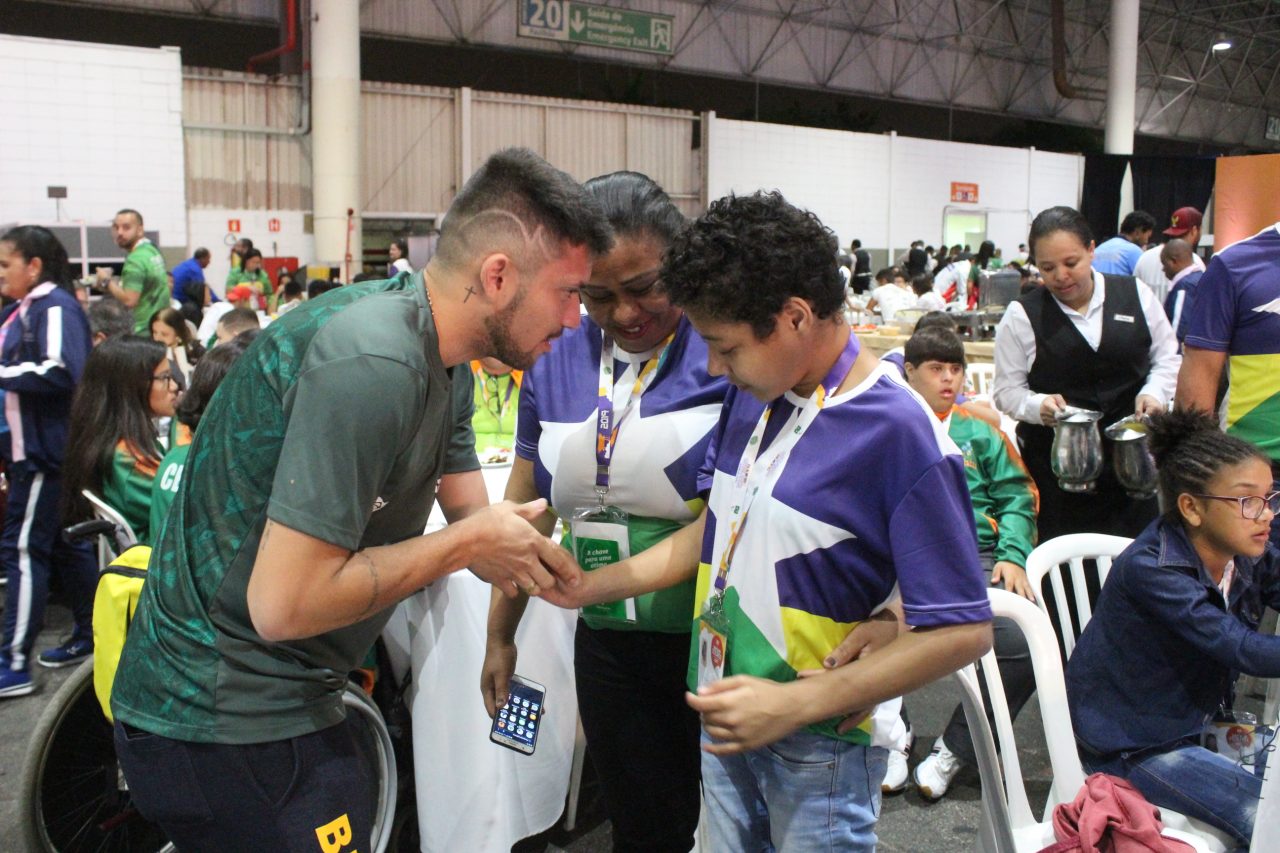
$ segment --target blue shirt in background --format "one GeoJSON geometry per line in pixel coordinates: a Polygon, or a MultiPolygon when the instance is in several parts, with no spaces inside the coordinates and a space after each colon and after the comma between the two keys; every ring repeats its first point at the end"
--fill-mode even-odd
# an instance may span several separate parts
{"type": "Polygon", "coordinates": [[[1143,249],[1123,237],[1118,235],[1095,247],[1092,269],[1106,274],[1133,275],[1138,260],[1142,255],[1143,249]]]}

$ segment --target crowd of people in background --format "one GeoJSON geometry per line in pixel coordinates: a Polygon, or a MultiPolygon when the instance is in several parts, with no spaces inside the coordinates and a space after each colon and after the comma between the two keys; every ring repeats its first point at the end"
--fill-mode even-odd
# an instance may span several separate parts
{"type": "MultiPolygon", "coordinates": [[[[204,278],[212,253],[201,246],[169,274],[136,209],[121,209],[111,225],[124,268],[76,288],[64,249],[47,229],[25,225],[0,236],[0,387],[6,396],[8,507],[0,549],[6,580],[0,699],[34,691],[33,666],[68,667],[92,655],[93,552],[60,536],[63,525],[91,516],[90,494],[116,510],[176,584],[149,585],[121,669],[116,741],[141,809],[177,837],[206,831],[173,818],[184,788],[158,770],[148,737],[239,747],[256,737],[242,707],[200,685],[170,720],[182,666],[236,683],[240,702],[278,714],[279,734],[322,757],[345,746],[309,740],[332,724],[333,673],[356,667],[383,611],[431,578],[468,564],[494,586],[481,694],[489,715],[501,712],[516,661],[515,630],[532,595],[581,612],[574,645],[578,706],[618,850],[689,850],[701,809],[717,849],[873,848],[881,796],[909,785],[935,800],[976,757],[960,708],[913,773],[910,717],[900,697],[994,649],[1013,716],[1036,687],[1026,642],[1014,624],[992,617],[985,590],[994,585],[1034,600],[1025,565],[1035,544],[1072,532],[1114,533],[1136,541],[1118,560],[1067,669],[1072,718],[1085,766],[1126,778],[1153,802],[1209,822],[1247,846],[1261,785],[1258,775],[1201,745],[1200,725],[1229,706],[1237,673],[1280,676],[1280,639],[1258,633],[1260,605],[1280,606],[1280,274],[1280,234],[1274,227],[1203,261],[1199,210],[1180,208],[1154,247],[1155,218],[1135,211],[1101,244],[1074,208],[1041,211],[1011,258],[992,242],[936,248],[918,240],[879,271],[859,239],[841,252],[830,230],[775,192],[722,198],[691,223],[648,176],[618,172],[579,185],[528,152],[500,153],[461,190],[430,265],[414,272],[405,239],[391,242],[388,268],[352,288],[283,270],[273,279],[249,238],[236,241],[221,295],[204,278]],[[1088,492],[1063,487],[1051,461],[1055,424],[1078,408],[1147,423],[1160,469],[1161,500],[1130,495],[1108,465],[1088,492]],[[988,275],[1014,269],[1021,285],[996,326],[992,393],[974,395],[953,313],[977,306],[988,275]],[[888,324],[912,318],[904,350],[876,359],[852,332],[845,312],[853,303],[888,324]],[[490,506],[467,489],[480,451],[514,453],[505,503],[490,506]],[[37,654],[34,645],[54,580],[74,614],[71,636],[37,654]],[[436,489],[452,525],[443,534],[420,535],[436,489]],[[597,566],[579,542],[611,542],[613,559],[597,566]],[[246,423],[276,443],[240,454],[246,423]],[[216,575],[222,617],[193,589],[216,575]],[[475,535],[452,552],[435,543],[463,525],[475,535]],[[264,592],[263,553],[282,564],[264,592]],[[837,768],[807,777],[788,770],[802,763],[837,768]],[[209,540],[219,523],[234,531],[234,543],[209,540]],[[569,551],[547,544],[558,519],[569,551]],[[334,569],[311,590],[314,564],[334,569]]],[[[362,796],[313,778],[324,808],[350,808],[357,833],[369,831],[362,796]]],[[[230,850],[251,828],[217,826],[230,850]]],[[[306,803],[298,827],[323,816],[306,803]]]]}

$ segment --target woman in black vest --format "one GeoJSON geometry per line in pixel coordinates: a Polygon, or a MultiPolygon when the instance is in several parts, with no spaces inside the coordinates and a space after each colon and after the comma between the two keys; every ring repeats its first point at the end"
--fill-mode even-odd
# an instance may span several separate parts
{"type": "Polygon", "coordinates": [[[1019,421],[1017,432],[1024,459],[1040,491],[1039,541],[1069,533],[1095,532],[1134,537],[1158,514],[1156,500],[1131,498],[1113,476],[1109,442],[1104,440],[1105,467],[1092,492],[1071,493],[1061,490],[1050,466],[1054,415],[1069,405],[1103,412],[1102,427],[1137,413],[1143,415],[1163,411],[1172,396],[1180,362],[1172,329],[1153,291],[1130,276],[1104,275],[1092,269],[1094,238],[1081,213],[1069,207],[1054,207],[1040,213],[1033,222],[1028,242],[1045,285],[1026,293],[1010,306],[996,333],[994,399],[997,407],[1019,421]]]}

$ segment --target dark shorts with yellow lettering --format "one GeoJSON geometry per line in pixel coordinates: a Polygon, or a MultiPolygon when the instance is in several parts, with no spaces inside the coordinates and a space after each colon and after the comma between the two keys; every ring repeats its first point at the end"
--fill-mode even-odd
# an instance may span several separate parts
{"type": "Polygon", "coordinates": [[[281,741],[241,745],[198,743],[174,740],[145,732],[117,721],[114,734],[118,757],[136,806],[144,817],[160,826],[182,853],[209,851],[287,851],[294,853],[368,853],[377,785],[367,756],[360,754],[352,728],[360,723],[349,716],[347,722],[313,733],[281,741]]]}

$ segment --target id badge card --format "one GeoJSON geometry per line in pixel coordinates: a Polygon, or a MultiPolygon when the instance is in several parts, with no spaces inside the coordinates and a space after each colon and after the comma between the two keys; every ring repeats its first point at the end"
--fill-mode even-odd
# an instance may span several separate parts
{"type": "Polygon", "coordinates": [[[699,630],[697,684],[699,688],[723,679],[727,659],[729,635],[728,622],[717,595],[706,607],[699,619],[699,630]]]}
{"type": "MultiPolygon", "coordinates": [[[[614,506],[593,506],[574,510],[569,526],[575,558],[584,571],[589,571],[630,558],[628,512],[614,506]]],[[[636,619],[636,605],[634,597],[622,600],[586,606],[582,610],[583,615],[610,620],[634,623],[636,619]]]]}

